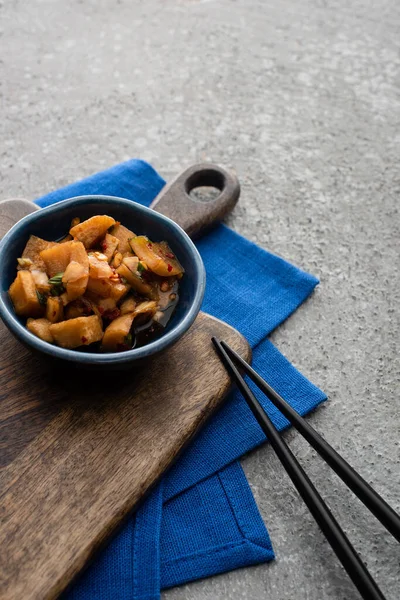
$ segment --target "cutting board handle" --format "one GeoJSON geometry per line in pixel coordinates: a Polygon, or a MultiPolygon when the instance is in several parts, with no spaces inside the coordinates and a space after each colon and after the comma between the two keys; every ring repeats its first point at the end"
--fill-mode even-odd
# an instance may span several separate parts
{"type": "Polygon", "coordinates": [[[222,167],[211,163],[200,163],[186,169],[164,187],[152,203],[150,207],[175,221],[182,227],[191,238],[198,238],[209,229],[220,222],[234,207],[239,199],[240,191],[240,185],[236,175],[222,167]],[[218,188],[221,192],[216,199],[209,202],[199,202],[190,196],[190,192],[196,187],[208,186],[218,188]]]}

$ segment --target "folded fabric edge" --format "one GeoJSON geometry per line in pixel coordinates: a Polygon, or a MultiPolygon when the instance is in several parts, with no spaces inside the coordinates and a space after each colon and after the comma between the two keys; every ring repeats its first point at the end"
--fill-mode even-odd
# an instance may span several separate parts
{"type": "Polygon", "coordinates": [[[229,544],[217,545],[189,555],[180,556],[165,560],[161,559],[161,588],[163,589],[186,583],[201,578],[207,577],[243,567],[270,561],[274,559],[274,553],[269,535],[261,516],[246,477],[239,462],[235,461],[216,475],[218,477],[224,491],[227,507],[235,519],[242,538],[229,544]]]}
{"type": "Polygon", "coordinates": [[[185,562],[180,570],[185,574],[177,579],[168,576],[168,569],[166,569],[161,581],[162,589],[166,589],[192,581],[216,575],[236,569],[263,563],[268,562],[274,559],[274,554],[266,549],[256,545],[247,540],[243,540],[235,545],[227,546],[220,549],[216,549],[213,553],[201,555],[195,555],[192,557],[186,557],[185,562]]]}
{"type": "Polygon", "coordinates": [[[163,481],[155,488],[145,502],[138,510],[134,518],[135,522],[133,533],[132,572],[133,591],[132,600],[158,600],[160,596],[160,534],[162,515],[163,493],[163,481]]]}

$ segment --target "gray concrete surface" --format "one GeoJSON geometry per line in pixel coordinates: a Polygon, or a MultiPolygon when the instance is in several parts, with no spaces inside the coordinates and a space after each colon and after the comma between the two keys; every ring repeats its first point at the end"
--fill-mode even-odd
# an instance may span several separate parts
{"type": "MultiPolygon", "coordinates": [[[[304,373],[329,394],[330,400],[310,420],[395,507],[400,510],[399,298],[400,94],[400,3],[396,0],[235,0],[118,0],[42,0],[0,0],[0,185],[1,197],[33,197],[135,155],[151,161],[167,179],[194,161],[212,160],[235,168],[243,184],[242,200],[228,223],[258,243],[320,277],[322,283],[312,298],[272,336],[273,342],[304,373]]],[[[165,600],[241,599],[246,600],[355,600],[358,596],[268,447],[264,447],[244,459],[243,464],[263,516],[269,528],[277,555],[276,562],[234,572],[165,592],[165,600]]],[[[400,599],[400,548],[336,479],[296,433],[286,435],[390,600],[400,599]]]]}

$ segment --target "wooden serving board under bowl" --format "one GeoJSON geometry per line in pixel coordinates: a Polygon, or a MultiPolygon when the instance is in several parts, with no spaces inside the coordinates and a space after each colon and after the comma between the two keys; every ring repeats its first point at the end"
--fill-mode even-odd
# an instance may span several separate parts
{"type": "MultiPolygon", "coordinates": [[[[131,513],[221,402],[229,390],[230,381],[212,346],[211,336],[215,335],[225,340],[243,356],[250,359],[250,349],[246,341],[235,329],[201,312],[190,330],[167,352],[150,360],[138,371],[104,374],[76,370],[54,369],[20,345],[0,322],[0,514],[0,597],[4,600],[44,600],[57,597],[81,570],[127,515],[131,513]]],[[[239,187],[233,176],[227,183],[224,170],[208,165],[193,168],[176,179],[155,201],[154,207],[183,225],[191,235],[196,235],[222,217],[237,202],[239,187]],[[203,213],[188,195],[191,180],[196,185],[216,185],[224,189],[216,203],[206,204],[203,213]],[[214,178],[201,177],[202,170],[214,178]]],[[[16,200],[0,203],[1,236],[18,219],[36,208],[31,202],[16,200]]]]}

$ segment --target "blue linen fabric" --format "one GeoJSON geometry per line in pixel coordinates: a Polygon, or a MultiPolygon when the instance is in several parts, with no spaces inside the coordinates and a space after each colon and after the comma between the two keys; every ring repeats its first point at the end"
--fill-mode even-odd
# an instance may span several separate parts
{"type": "MultiPolygon", "coordinates": [[[[270,561],[274,555],[269,537],[238,459],[242,455],[265,441],[265,437],[239,393],[234,393],[204,428],[147,499],[84,573],[63,595],[64,600],[154,600],[160,597],[161,589],[247,565],[270,561]]],[[[298,372],[267,339],[268,334],[292,313],[311,293],[319,281],[280,258],[260,248],[221,224],[197,243],[207,271],[207,288],[202,309],[231,324],[246,336],[253,348],[253,365],[283,397],[302,414],[306,414],[325,399],[325,395],[298,372]]],[[[37,204],[42,207],[79,195],[98,194],[124,197],[148,206],[166,183],[149,164],[138,160],[130,160],[38,199],[37,204]]],[[[277,427],[282,430],[289,424],[267,399],[257,394],[277,427]]]]}

